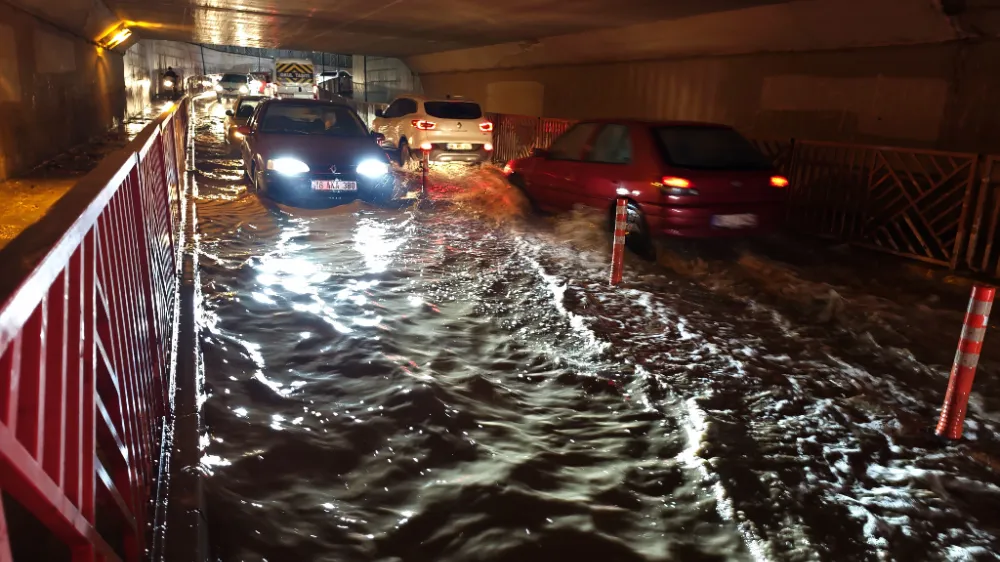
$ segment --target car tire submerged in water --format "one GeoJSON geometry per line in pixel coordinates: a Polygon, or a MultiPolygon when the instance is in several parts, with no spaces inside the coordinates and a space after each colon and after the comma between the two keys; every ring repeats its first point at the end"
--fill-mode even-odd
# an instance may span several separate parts
{"type": "Polygon", "coordinates": [[[254,170],[253,174],[253,182],[255,190],[259,196],[264,196],[267,194],[267,190],[266,181],[262,170],[254,170]]]}
{"type": "Polygon", "coordinates": [[[407,141],[403,140],[400,145],[398,157],[398,162],[400,167],[406,169],[410,163],[412,159],[412,155],[408,145],[407,141]]]}
{"type": "MultiPolygon", "coordinates": [[[[655,259],[655,248],[642,211],[640,207],[632,201],[628,201],[626,205],[627,220],[628,226],[628,233],[626,237],[626,247],[636,254],[646,259],[655,259]]],[[[612,231],[614,230],[615,214],[616,207],[613,205],[611,213],[611,222],[610,227],[612,231]]]]}
{"type": "Polygon", "coordinates": [[[518,190],[530,206],[532,211],[538,213],[543,212],[537,204],[532,196],[528,193],[524,179],[519,173],[513,172],[508,176],[507,181],[518,190]]]}

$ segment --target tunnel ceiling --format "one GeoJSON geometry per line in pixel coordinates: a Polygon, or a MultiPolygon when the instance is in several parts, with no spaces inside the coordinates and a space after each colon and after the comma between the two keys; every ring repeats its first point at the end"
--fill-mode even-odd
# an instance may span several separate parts
{"type": "Polygon", "coordinates": [[[136,22],[142,37],[168,39],[211,44],[310,50],[400,57],[509,42],[528,41],[545,37],[773,4],[785,3],[791,0],[279,0],[105,0],[108,7],[124,20],[136,22]]]}

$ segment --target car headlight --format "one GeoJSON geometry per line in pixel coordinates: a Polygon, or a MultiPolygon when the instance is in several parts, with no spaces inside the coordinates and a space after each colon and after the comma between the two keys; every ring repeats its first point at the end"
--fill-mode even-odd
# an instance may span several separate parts
{"type": "Polygon", "coordinates": [[[223,87],[220,84],[216,84],[214,87],[215,91],[219,92],[223,91],[223,87]]]}
{"type": "Polygon", "coordinates": [[[357,167],[357,173],[368,178],[379,178],[384,176],[389,173],[389,167],[386,162],[371,158],[362,161],[357,167]]]}
{"type": "Polygon", "coordinates": [[[249,93],[249,88],[245,85],[241,85],[239,89],[239,91],[240,93],[245,94],[249,93]]]}
{"type": "Polygon", "coordinates": [[[280,174],[289,176],[305,174],[309,172],[308,166],[303,162],[294,158],[280,158],[267,161],[267,169],[272,170],[280,174]]]}

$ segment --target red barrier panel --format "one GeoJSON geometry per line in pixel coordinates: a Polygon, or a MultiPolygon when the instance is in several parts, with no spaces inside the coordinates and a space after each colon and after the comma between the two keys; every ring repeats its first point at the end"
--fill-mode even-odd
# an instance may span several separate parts
{"type": "Polygon", "coordinates": [[[627,203],[625,198],[617,198],[612,255],[612,265],[610,279],[610,284],[615,285],[621,282],[623,274],[623,264],[625,240],[627,233],[627,203]]]}
{"type": "MultiPolygon", "coordinates": [[[[150,497],[154,498],[161,432],[169,410],[177,295],[177,248],[184,142],[187,135],[188,101],[183,101],[145,128],[125,150],[109,157],[68,192],[39,223],[29,228],[0,252],[0,267],[6,271],[0,284],[0,489],[27,510],[69,548],[73,561],[141,560],[150,530],[150,497]]],[[[0,503],[0,561],[11,560],[10,525],[0,503]]]]}
{"type": "Polygon", "coordinates": [[[961,439],[968,401],[980,355],[990,312],[995,294],[995,288],[976,286],[973,289],[953,367],[951,371],[947,392],[936,429],[936,435],[952,439],[961,439]]]}

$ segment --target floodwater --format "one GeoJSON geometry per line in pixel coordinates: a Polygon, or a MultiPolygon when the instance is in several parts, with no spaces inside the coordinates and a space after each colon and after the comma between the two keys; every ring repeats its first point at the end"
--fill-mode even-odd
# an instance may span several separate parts
{"type": "MultiPolygon", "coordinates": [[[[585,213],[550,220],[533,217],[493,171],[434,173],[433,205],[389,210],[358,203],[327,211],[300,211],[264,204],[243,186],[239,164],[221,148],[223,108],[213,103],[196,107],[197,214],[200,237],[201,339],[208,390],[203,458],[213,561],[404,561],[993,560],[1000,545],[1000,477],[994,472],[998,410],[985,398],[975,399],[963,445],[943,444],[929,433],[946,384],[946,366],[924,363],[922,351],[885,344],[872,315],[837,313],[861,297],[818,296],[815,312],[793,298],[783,310],[772,291],[747,291],[732,271],[748,269],[808,292],[810,284],[742,260],[726,269],[669,251],[665,263],[643,263],[630,254],[624,285],[609,289],[607,239],[585,213]]],[[[994,365],[985,364],[976,387],[985,395],[996,389],[994,365]]],[[[953,349],[958,323],[940,331],[941,347],[953,349]]]]}

